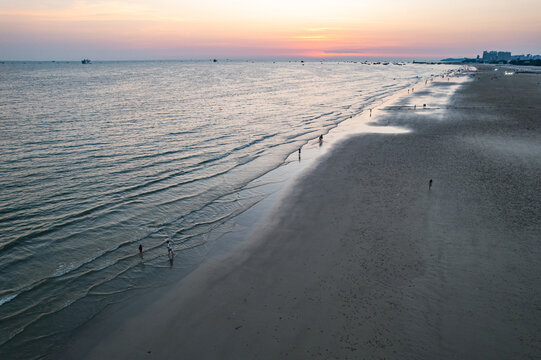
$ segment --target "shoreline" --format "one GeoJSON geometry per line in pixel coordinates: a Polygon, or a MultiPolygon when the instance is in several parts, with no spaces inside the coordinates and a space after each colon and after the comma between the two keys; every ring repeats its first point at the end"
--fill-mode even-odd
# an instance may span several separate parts
{"type": "MultiPolygon", "coordinates": [[[[156,358],[181,357],[201,359],[222,358],[428,358],[529,357],[541,354],[535,338],[541,318],[534,296],[540,294],[541,285],[535,274],[540,266],[533,239],[541,233],[539,223],[532,220],[541,201],[533,186],[540,172],[538,148],[528,148],[529,132],[539,135],[535,102],[527,102],[521,114],[529,119],[526,125],[513,120],[515,107],[508,106],[512,113],[500,115],[498,104],[487,110],[487,101],[497,94],[479,95],[479,90],[494,80],[483,70],[476,81],[459,90],[450,106],[419,112],[388,109],[378,118],[380,124],[412,127],[414,132],[398,135],[356,135],[340,143],[309,171],[302,174],[252,237],[251,243],[242,245],[234,255],[217,259],[192,273],[176,287],[157,298],[135,300],[131,307],[80,331],[62,355],[67,358],[84,354],[89,358],[156,358]],[[509,153],[499,154],[498,145],[510,137],[493,123],[514,129],[511,155],[520,160],[518,165],[512,161],[499,166],[509,153]],[[520,182],[525,187],[511,186],[514,192],[499,199],[500,188],[520,182]],[[525,215],[521,211],[524,201],[534,200],[525,215]],[[511,234],[521,240],[520,245],[508,244],[511,234]],[[518,180],[511,175],[515,166],[523,172],[518,180]],[[505,331],[517,318],[519,330],[505,331]],[[427,190],[428,178],[434,179],[433,189],[427,190]],[[103,330],[111,336],[100,340],[103,330]],[[486,177],[497,180],[487,186],[486,177]]],[[[496,79],[508,86],[517,85],[514,77],[496,79]]],[[[415,98],[432,95],[428,89],[415,93],[415,98]]],[[[404,100],[400,106],[409,106],[413,97],[404,100]]]]}
{"type": "MultiPolygon", "coordinates": [[[[281,163],[275,171],[278,175],[266,182],[251,183],[243,187],[242,193],[234,192],[231,197],[240,205],[237,211],[231,212],[232,217],[242,213],[232,221],[227,221],[216,226],[209,226],[210,230],[184,236],[172,226],[157,229],[142,227],[152,232],[147,242],[142,244],[145,248],[144,261],[140,261],[137,252],[132,245],[124,244],[124,250],[134,261],[126,276],[120,275],[116,281],[106,281],[104,286],[93,287],[90,293],[74,301],[66,295],[67,301],[61,296],[54,296],[60,310],[47,314],[29,327],[19,326],[13,331],[7,330],[2,340],[9,338],[2,348],[6,354],[13,354],[15,358],[48,353],[49,344],[60,344],[74,329],[79,327],[111,304],[117,302],[130,303],[128,298],[137,297],[139,292],[144,294],[157,288],[156,295],[192,271],[209,258],[226,252],[247,237],[250,230],[262,215],[251,215],[257,207],[260,214],[264,213],[272,206],[273,200],[259,200],[268,195],[265,190],[275,187],[287,187],[287,179],[296,176],[289,173],[303,171],[315,157],[325,154],[344,127],[346,122],[351,122],[346,133],[352,129],[357,132],[357,122],[365,122],[369,108],[401,92],[406,93],[406,89],[413,86],[412,82],[421,80],[414,74],[423,73],[428,77],[431,73],[450,70],[448,67],[436,69],[428,66],[424,71],[418,68],[411,77],[405,75],[392,90],[378,92],[383,96],[380,100],[376,92],[373,97],[358,97],[356,92],[347,91],[347,96],[353,96],[342,114],[338,111],[336,119],[330,125],[335,126],[330,133],[326,134],[323,146],[319,147],[315,136],[321,134],[317,131],[310,134],[313,138],[304,143],[306,139],[291,146],[286,152],[278,151],[274,159],[281,163]],[[178,250],[174,264],[168,260],[159,243],[164,242],[168,234],[181,242],[173,249],[178,250]],[[286,160],[287,153],[302,144],[302,162],[296,159],[296,152],[290,154],[290,159],[286,160]],[[153,230],[159,230],[154,237],[153,230]],[[131,283],[125,279],[134,279],[131,283]],[[357,116],[364,109],[364,114],[357,116]],[[250,208],[248,212],[243,211],[250,208]]],[[[63,271],[71,271],[70,267],[59,267],[58,273],[62,278],[71,277],[63,271]]],[[[170,211],[172,222],[182,218],[175,217],[175,211],[170,211]]],[[[390,127],[371,127],[379,131],[389,130],[390,127]]],[[[319,128],[325,134],[330,127],[319,128]]],[[[135,237],[130,243],[136,244],[139,240],[135,237]]],[[[76,259],[70,259],[70,263],[77,263],[76,259]]],[[[280,197],[271,192],[270,197],[280,197]]],[[[21,303],[19,299],[11,305],[21,303]]],[[[5,328],[10,329],[9,322],[5,328]]],[[[96,272],[96,278],[101,277],[96,272]]],[[[40,313],[33,313],[38,317],[40,313]]]]}

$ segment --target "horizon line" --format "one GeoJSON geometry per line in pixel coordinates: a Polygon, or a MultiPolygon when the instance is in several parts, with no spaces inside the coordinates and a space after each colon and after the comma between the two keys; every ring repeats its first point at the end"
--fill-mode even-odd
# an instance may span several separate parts
{"type": "MultiPolygon", "coordinates": [[[[353,56],[334,56],[324,57],[304,56],[286,57],[288,56],[266,57],[244,57],[242,58],[222,57],[178,58],[154,58],[138,59],[120,58],[116,59],[112,58],[93,59],[89,57],[82,57],[78,59],[4,59],[0,58],[0,62],[79,62],[84,59],[89,59],[93,62],[136,61],[211,61],[215,60],[220,61],[308,61],[312,62],[325,61],[358,61],[363,60],[376,61],[380,59],[390,60],[391,59],[403,61],[426,60],[437,61],[441,61],[442,57],[422,56],[353,56]]],[[[452,58],[468,58],[464,56],[451,56],[452,58]]],[[[446,58],[451,58],[447,56],[446,58]]]]}

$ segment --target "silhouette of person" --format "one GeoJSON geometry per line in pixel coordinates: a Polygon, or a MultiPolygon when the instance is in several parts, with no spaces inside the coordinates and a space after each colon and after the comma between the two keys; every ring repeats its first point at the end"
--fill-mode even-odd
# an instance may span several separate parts
{"type": "Polygon", "coordinates": [[[433,181],[431,178],[429,181],[429,190],[431,190],[432,185],[433,181]]]}
{"type": "Polygon", "coordinates": [[[174,251],[173,251],[171,242],[168,239],[167,243],[168,255],[171,259],[172,256],[174,256],[174,251]]]}
{"type": "Polygon", "coordinates": [[[139,254],[142,259],[143,255],[143,246],[140,244],[138,248],[139,250],[139,254]]]}

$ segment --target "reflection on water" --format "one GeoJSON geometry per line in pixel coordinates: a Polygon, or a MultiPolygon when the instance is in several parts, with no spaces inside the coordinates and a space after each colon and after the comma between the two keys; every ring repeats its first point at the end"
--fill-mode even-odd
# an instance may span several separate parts
{"type": "MultiPolygon", "coordinates": [[[[227,231],[225,223],[266,196],[261,187],[246,184],[282,164],[289,155],[346,119],[354,118],[373,103],[452,67],[426,65],[384,66],[347,63],[322,63],[222,62],[105,62],[82,66],[78,63],[5,63],[0,70],[0,170],[0,269],[0,350],[11,358],[27,358],[43,352],[52,337],[60,336],[91,317],[108,303],[122,297],[128,289],[159,285],[165,278],[159,274],[165,267],[184,273],[205,258],[211,249],[210,240],[212,231],[227,231]],[[167,239],[173,242],[178,259],[168,258],[164,249],[167,239]]],[[[392,129],[378,127],[378,132],[392,129]]]]}

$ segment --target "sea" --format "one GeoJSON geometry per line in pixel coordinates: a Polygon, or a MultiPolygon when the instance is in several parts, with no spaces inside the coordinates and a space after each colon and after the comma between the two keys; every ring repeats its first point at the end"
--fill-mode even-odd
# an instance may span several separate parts
{"type": "Polygon", "coordinates": [[[1,62],[0,70],[0,359],[37,359],[46,356],[72,333],[111,304],[126,301],[139,290],[170,285],[216,254],[233,248],[232,243],[243,240],[249,229],[235,237],[234,219],[272,195],[261,178],[297,160],[293,155],[302,147],[396,94],[456,68],[450,65],[329,61],[221,61],[95,61],[90,64],[75,62],[1,62]],[[174,262],[167,254],[166,242],[171,240],[175,253],[174,262]]]}

